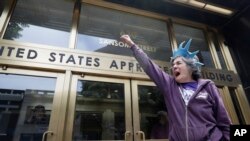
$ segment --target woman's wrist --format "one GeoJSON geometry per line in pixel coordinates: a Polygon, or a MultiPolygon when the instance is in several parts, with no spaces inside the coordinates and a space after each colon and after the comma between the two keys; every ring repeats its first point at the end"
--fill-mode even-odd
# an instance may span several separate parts
{"type": "Polygon", "coordinates": [[[130,47],[131,49],[134,45],[135,47],[135,44],[131,44],[130,47]]]}
{"type": "Polygon", "coordinates": [[[133,41],[128,43],[129,47],[131,47],[135,45],[135,43],[133,41]]]}

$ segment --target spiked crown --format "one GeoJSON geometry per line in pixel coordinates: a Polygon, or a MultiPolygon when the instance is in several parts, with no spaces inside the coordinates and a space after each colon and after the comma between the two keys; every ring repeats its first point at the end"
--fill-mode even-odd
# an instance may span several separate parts
{"type": "Polygon", "coordinates": [[[189,50],[192,39],[189,39],[187,43],[186,43],[184,47],[183,48],[183,44],[186,42],[184,40],[179,46],[177,50],[173,51],[173,57],[172,55],[171,59],[175,59],[177,57],[181,56],[188,59],[195,59],[196,61],[194,62],[196,66],[199,66],[204,65],[203,63],[199,62],[199,60],[195,58],[195,57],[199,51],[199,50],[193,52],[189,52],[189,50]]]}

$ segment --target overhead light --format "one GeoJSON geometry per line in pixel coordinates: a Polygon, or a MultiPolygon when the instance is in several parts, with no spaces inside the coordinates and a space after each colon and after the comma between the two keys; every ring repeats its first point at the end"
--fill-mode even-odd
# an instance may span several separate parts
{"type": "Polygon", "coordinates": [[[206,4],[204,8],[205,9],[215,12],[220,13],[226,15],[230,15],[234,13],[232,12],[234,11],[223,8],[215,6],[210,4],[206,4]]]}
{"type": "Polygon", "coordinates": [[[205,4],[205,3],[193,0],[191,0],[187,2],[189,3],[189,4],[196,7],[203,8],[204,8],[205,4]]]}
{"type": "Polygon", "coordinates": [[[210,11],[226,15],[230,15],[234,13],[232,12],[234,11],[220,7],[210,4],[194,0],[173,0],[173,1],[184,4],[189,5],[194,7],[199,8],[210,11]]]}
{"type": "Polygon", "coordinates": [[[205,6],[205,3],[193,0],[172,0],[179,3],[187,4],[195,7],[202,8],[205,6]]]}

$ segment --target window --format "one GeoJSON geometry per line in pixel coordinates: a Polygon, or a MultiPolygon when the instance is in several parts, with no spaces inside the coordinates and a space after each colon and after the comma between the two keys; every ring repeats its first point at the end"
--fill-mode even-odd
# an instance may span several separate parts
{"type": "Polygon", "coordinates": [[[152,59],[165,61],[169,61],[170,57],[172,53],[169,40],[166,22],[156,19],[114,10],[95,6],[86,4],[82,4],[81,11],[78,35],[77,40],[77,49],[89,51],[106,53],[120,55],[128,56],[132,56],[131,51],[129,50],[127,45],[119,41],[120,36],[123,34],[129,34],[136,44],[146,52],[152,59]]]}
{"type": "Polygon", "coordinates": [[[201,51],[197,54],[198,58],[199,56],[200,62],[204,63],[204,66],[207,67],[213,68],[215,67],[213,63],[211,54],[208,46],[203,32],[201,29],[195,28],[190,27],[178,24],[174,24],[174,26],[175,36],[178,44],[178,46],[181,42],[186,41],[191,38],[192,38],[192,42],[190,46],[190,51],[192,52],[197,50],[201,51]]]}
{"type": "Polygon", "coordinates": [[[0,18],[2,14],[2,12],[3,12],[6,1],[7,0],[1,0],[0,3],[0,18]]]}
{"type": "Polygon", "coordinates": [[[63,47],[68,47],[72,18],[74,4],[72,1],[64,0],[44,0],[40,1],[34,0],[18,0],[13,14],[11,18],[6,31],[4,35],[4,39],[8,39],[10,40],[28,42],[63,47]]]}
{"type": "Polygon", "coordinates": [[[227,68],[225,60],[223,56],[222,51],[220,47],[219,42],[216,37],[217,37],[216,34],[217,33],[212,32],[212,40],[215,46],[216,51],[222,68],[223,69],[227,70],[227,68]]]}
{"type": "Polygon", "coordinates": [[[49,123],[50,117],[50,111],[52,110],[52,106],[56,83],[56,78],[44,77],[31,76],[10,74],[6,74],[0,73],[0,125],[0,140],[13,141],[16,139],[13,138],[20,138],[16,140],[24,141],[32,138],[35,140],[41,140],[44,132],[48,130],[49,123]]]}

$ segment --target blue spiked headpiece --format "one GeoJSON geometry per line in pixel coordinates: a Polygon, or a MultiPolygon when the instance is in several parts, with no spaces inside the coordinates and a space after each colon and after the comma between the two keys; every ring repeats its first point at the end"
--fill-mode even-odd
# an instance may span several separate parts
{"type": "Polygon", "coordinates": [[[177,50],[173,51],[173,57],[172,55],[171,59],[175,59],[177,57],[181,56],[188,59],[194,59],[196,60],[195,65],[198,66],[204,65],[203,63],[199,62],[200,61],[195,58],[195,57],[199,51],[200,50],[198,50],[194,52],[189,52],[189,49],[192,39],[189,39],[185,46],[183,48],[183,44],[186,42],[184,40],[179,46],[177,50]]]}

